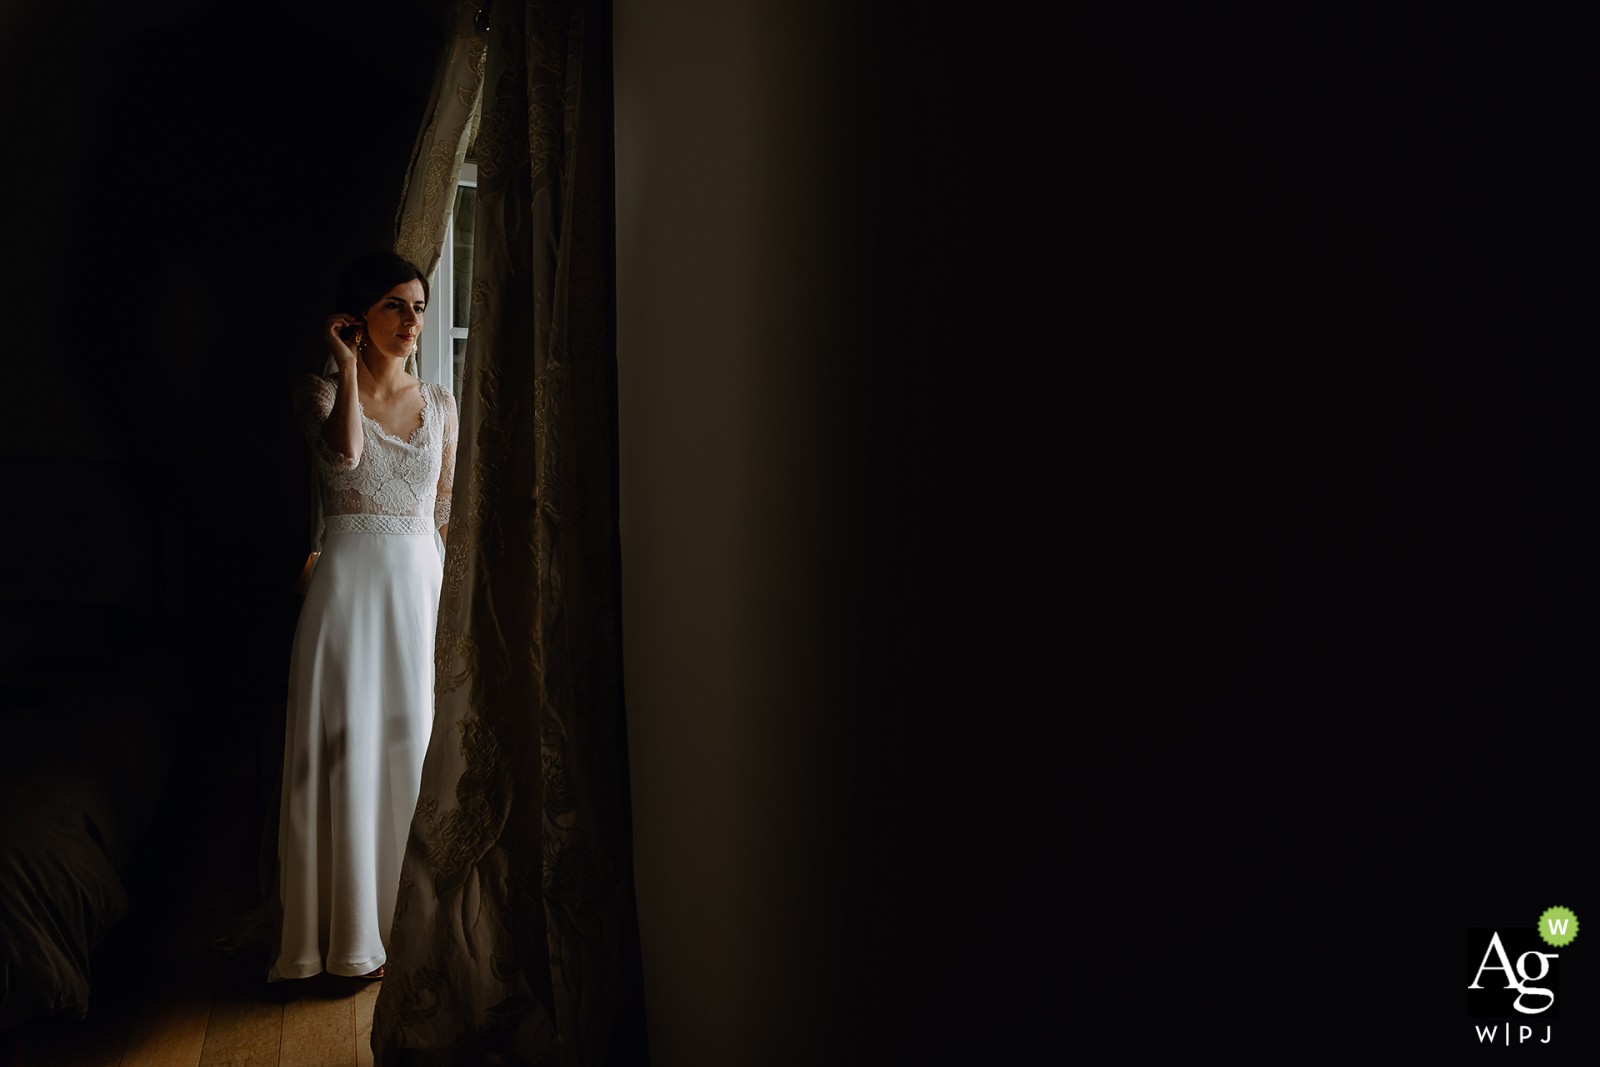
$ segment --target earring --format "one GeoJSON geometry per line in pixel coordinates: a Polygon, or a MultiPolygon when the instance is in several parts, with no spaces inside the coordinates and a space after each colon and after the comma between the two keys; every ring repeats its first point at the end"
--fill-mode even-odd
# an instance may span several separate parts
{"type": "Polygon", "coordinates": [[[357,327],[356,334],[356,355],[359,357],[363,355],[368,343],[365,331],[363,327],[357,327]]]}

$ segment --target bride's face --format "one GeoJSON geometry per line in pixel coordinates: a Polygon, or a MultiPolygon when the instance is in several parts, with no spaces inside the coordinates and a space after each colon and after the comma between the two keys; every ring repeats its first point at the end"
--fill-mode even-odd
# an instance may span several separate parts
{"type": "Polygon", "coordinates": [[[370,308],[365,313],[365,331],[368,339],[384,356],[404,359],[416,347],[422,326],[425,307],[424,291],[420,281],[413,280],[394,288],[370,308]]]}

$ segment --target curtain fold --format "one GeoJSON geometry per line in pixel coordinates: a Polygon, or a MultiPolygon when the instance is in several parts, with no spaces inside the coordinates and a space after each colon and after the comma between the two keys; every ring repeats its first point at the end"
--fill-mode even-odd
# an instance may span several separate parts
{"type": "Polygon", "coordinates": [[[604,1063],[615,1032],[640,1033],[643,1006],[625,992],[638,984],[619,618],[609,10],[602,1],[508,2],[492,6],[478,135],[478,231],[452,520],[438,625],[434,727],[404,861],[387,971],[374,1016],[373,1045],[380,1064],[604,1063]]]}
{"type": "MultiPolygon", "coordinates": [[[[479,106],[489,34],[475,27],[481,4],[470,0],[458,0],[450,18],[445,49],[437,68],[430,96],[408,166],[396,215],[394,251],[418,266],[431,279],[441,258],[458,179],[468,146],[473,118],[479,106]]],[[[416,355],[407,360],[406,370],[415,375],[418,371],[416,355]]]]}

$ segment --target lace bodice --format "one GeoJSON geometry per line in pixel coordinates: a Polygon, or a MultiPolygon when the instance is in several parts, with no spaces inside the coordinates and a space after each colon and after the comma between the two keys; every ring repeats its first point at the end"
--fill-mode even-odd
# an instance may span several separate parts
{"type": "Polygon", "coordinates": [[[313,550],[321,551],[324,528],[330,531],[393,533],[430,533],[449,521],[458,429],[456,402],[447,387],[424,382],[422,424],[405,441],[390,435],[362,411],[363,443],[359,463],[329,447],[321,433],[338,391],[335,381],[308,374],[295,381],[293,400],[318,469],[325,523],[319,523],[313,550]]]}

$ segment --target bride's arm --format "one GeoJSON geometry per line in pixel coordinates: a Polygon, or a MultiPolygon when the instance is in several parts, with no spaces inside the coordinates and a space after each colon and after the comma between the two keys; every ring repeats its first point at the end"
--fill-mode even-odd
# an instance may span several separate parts
{"type": "Polygon", "coordinates": [[[459,429],[457,407],[453,395],[441,389],[444,415],[443,447],[439,480],[436,489],[434,518],[441,540],[447,543],[459,429]]]}
{"type": "Polygon", "coordinates": [[[349,458],[354,466],[360,462],[364,435],[361,426],[355,351],[339,337],[339,331],[347,326],[360,324],[360,320],[339,313],[328,319],[326,330],[330,350],[338,364],[338,388],[332,409],[322,428],[323,440],[330,449],[349,458]]]}

